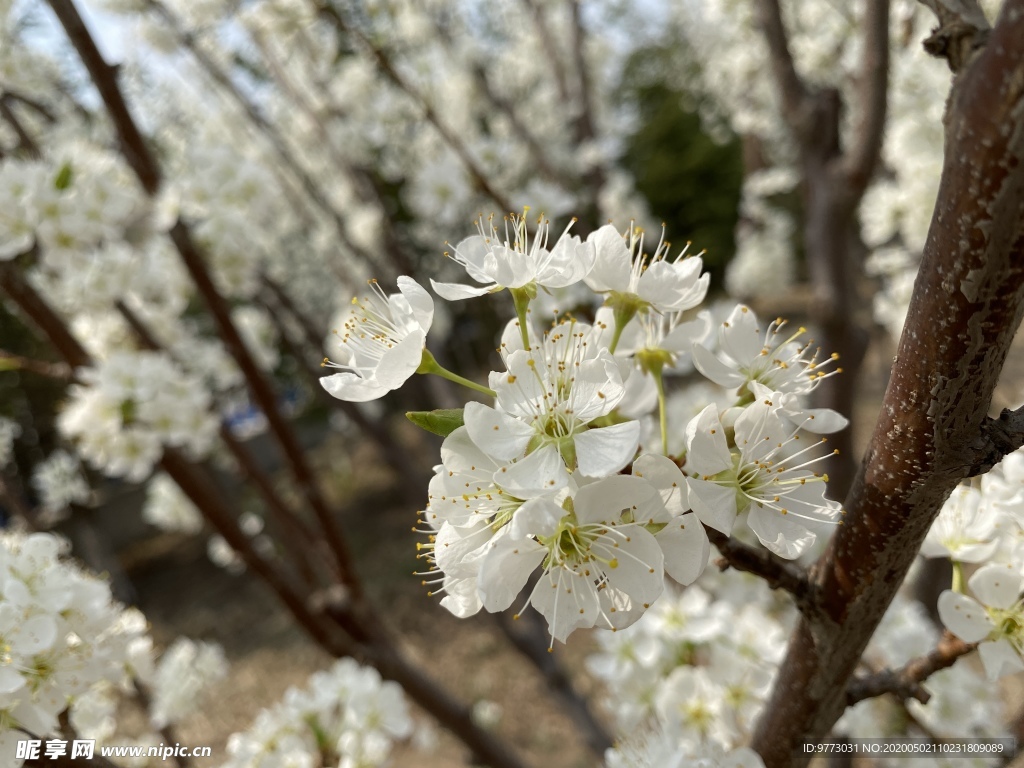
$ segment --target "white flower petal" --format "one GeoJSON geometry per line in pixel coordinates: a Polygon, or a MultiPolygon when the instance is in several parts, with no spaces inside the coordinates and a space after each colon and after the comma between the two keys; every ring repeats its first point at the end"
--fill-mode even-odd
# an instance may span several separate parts
{"type": "Polygon", "coordinates": [[[733,460],[726,440],[725,431],[721,423],[716,405],[712,404],[706,407],[687,424],[686,431],[687,450],[686,463],[687,471],[710,477],[733,466],[733,460]]]}
{"type": "Polygon", "coordinates": [[[1021,575],[1009,565],[990,564],[982,567],[972,575],[968,582],[968,586],[982,604],[993,608],[1006,609],[1014,605],[1017,601],[1021,593],[1022,581],[1021,575]]]}
{"type": "Polygon", "coordinates": [[[566,511],[549,498],[530,499],[516,510],[509,526],[509,537],[515,540],[520,540],[535,536],[549,537],[554,534],[566,511]]]}
{"type": "Polygon", "coordinates": [[[580,488],[573,500],[574,509],[579,523],[584,525],[602,523],[614,524],[622,520],[624,511],[632,512],[634,508],[649,507],[657,494],[656,488],[639,477],[628,475],[613,475],[580,488]]]}
{"type": "Polygon", "coordinates": [[[343,372],[325,377],[320,379],[321,386],[334,397],[349,402],[365,402],[377,399],[392,391],[381,384],[375,379],[365,379],[350,372],[343,372]]]}
{"type": "Polygon", "coordinates": [[[378,382],[390,391],[399,388],[416,372],[422,360],[425,335],[421,330],[411,333],[392,348],[383,354],[377,367],[375,377],[378,382]]]}
{"type": "Polygon", "coordinates": [[[664,566],[666,573],[679,583],[685,585],[691,584],[705,571],[710,555],[710,544],[706,531],[696,514],[690,513],[673,518],[655,537],[664,554],[664,566]]]}
{"type": "Polygon", "coordinates": [[[531,499],[544,494],[556,492],[568,484],[569,476],[559,452],[552,443],[534,451],[526,457],[495,471],[494,482],[504,490],[519,499],[531,499]]]}
{"type": "Polygon", "coordinates": [[[635,454],[639,443],[640,424],[637,420],[620,424],[592,429],[573,436],[575,446],[579,471],[584,475],[590,477],[603,477],[616,473],[628,464],[635,454]]]}
{"type": "Polygon", "coordinates": [[[1011,675],[1024,670],[1024,662],[1007,639],[1003,638],[993,642],[984,642],[977,648],[987,676],[993,681],[1005,676],[1011,675]]]}
{"type": "Polygon", "coordinates": [[[765,547],[780,557],[787,559],[796,559],[816,540],[816,534],[808,529],[801,520],[768,507],[762,507],[755,503],[751,505],[747,520],[748,525],[765,547]]]}
{"type": "Polygon", "coordinates": [[[397,278],[397,286],[408,302],[415,320],[426,335],[432,324],[434,309],[433,300],[425,289],[412,278],[404,275],[397,278]]]}
{"type": "Polygon", "coordinates": [[[632,467],[633,475],[642,478],[653,485],[659,493],[666,512],[671,518],[682,514],[690,509],[685,478],[677,465],[670,458],[657,454],[644,454],[634,461],[632,467]]]}
{"type": "Polygon", "coordinates": [[[465,425],[473,442],[483,451],[493,457],[503,461],[507,461],[522,456],[525,452],[528,444],[534,433],[530,425],[495,409],[472,400],[465,406],[464,413],[465,425]]]}
{"type": "Polygon", "coordinates": [[[478,590],[483,606],[490,612],[503,611],[509,607],[526,584],[530,575],[542,562],[547,552],[545,547],[529,539],[514,540],[508,535],[494,538],[491,548],[482,560],[478,581],[478,590]]]}
{"type": "Polygon", "coordinates": [[[630,252],[621,234],[609,223],[588,235],[587,242],[593,244],[595,251],[594,267],[584,281],[593,291],[602,292],[616,290],[625,290],[629,283],[631,262],[630,252]]]}
{"type": "Polygon", "coordinates": [[[596,588],[590,578],[567,568],[555,567],[542,576],[531,597],[531,603],[547,620],[550,633],[555,640],[565,642],[570,634],[577,628],[593,627],[599,616],[599,602],[596,588]]]}
{"type": "Polygon", "coordinates": [[[692,351],[694,365],[706,378],[719,385],[728,389],[736,388],[746,381],[746,376],[721,361],[710,351],[700,344],[695,344],[692,351]]]}
{"type": "Polygon", "coordinates": [[[748,364],[761,354],[764,343],[763,336],[758,327],[758,321],[754,312],[744,305],[738,305],[732,312],[727,320],[722,326],[719,333],[722,350],[736,362],[742,364],[748,364]]]}
{"type": "Polygon", "coordinates": [[[702,523],[727,535],[731,533],[737,515],[736,506],[736,494],[733,488],[694,478],[687,478],[689,502],[702,523]]]}
{"type": "Polygon", "coordinates": [[[445,597],[439,603],[458,618],[467,618],[478,613],[482,606],[478,591],[477,578],[453,578],[446,576],[444,582],[445,597]]]}
{"type": "Polygon", "coordinates": [[[431,279],[431,285],[435,292],[442,298],[449,301],[456,301],[481,296],[488,293],[495,292],[496,287],[493,283],[486,285],[477,287],[458,283],[443,283],[431,279]]]}
{"type": "Polygon", "coordinates": [[[962,594],[947,590],[940,595],[937,603],[938,613],[943,624],[958,637],[966,642],[971,643],[980,641],[989,635],[994,626],[984,609],[978,602],[962,594]]]}

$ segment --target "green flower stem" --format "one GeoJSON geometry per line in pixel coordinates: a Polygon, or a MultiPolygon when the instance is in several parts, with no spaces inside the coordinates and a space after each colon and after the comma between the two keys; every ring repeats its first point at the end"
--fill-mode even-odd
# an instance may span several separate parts
{"type": "Polygon", "coordinates": [[[628,305],[624,306],[618,305],[614,305],[613,315],[615,322],[615,328],[609,348],[609,353],[614,354],[623,331],[626,326],[636,314],[637,310],[635,306],[628,305]]]}
{"type": "Polygon", "coordinates": [[[661,434],[662,450],[665,456],[669,456],[667,441],[667,415],[666,400],[662,369],[660,366],[651,371],[651,374],[654,379],[657,389],[659,410],[659,421],[661,434]]]}
{"type": "Polygon", "coordinates": [[[964,579],[962,562],[954,561],[952,563],[953,574],[952,583],[952,590],[957,593],[964,594],[964,579]]]}
{"type": "Polygon", "coordinates": [[[530,347],[527,319],[527,312],[532,297],[527,287],[515,289],[510,288],[509,291],[513,299],[516,313],[518,318],[521,336],[525,350],[529,351],[530,347]]]}
{"type": "Polygon", "coordinates": [[[424,348],[420,365],[416,372],[422,374],[434,374],[483,394],[487,395],[491,397],[496,397],[496,392],[491,389],[456,374],[442,367],[428,350],[424,348]]]}

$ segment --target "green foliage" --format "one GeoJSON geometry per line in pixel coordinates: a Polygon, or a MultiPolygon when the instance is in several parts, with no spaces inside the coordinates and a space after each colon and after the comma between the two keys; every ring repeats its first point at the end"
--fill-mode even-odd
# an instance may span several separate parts
{"type": "Polygon", "coordinates": [[[636,105],[640,127],[629,137],[621,162],[635,177],[638,190],[645,196],[653,214],[666,224],[667,233],[675,239],[673,251],[682,246],[679,237],[692,241],[691,254],[706,250],[703,261],[715,285],[722,285],[725,267],[735,250],[734,230],[737,222],[743,176],[743,155],[740,138],[733,136],[724,143],[712,139],[702,128],[697,100],[680,85],[687,80],[686,72],[676,72],[670,49],[646,49],[635,54],[626,68],[620,88],[621,96],[636,105]]]}

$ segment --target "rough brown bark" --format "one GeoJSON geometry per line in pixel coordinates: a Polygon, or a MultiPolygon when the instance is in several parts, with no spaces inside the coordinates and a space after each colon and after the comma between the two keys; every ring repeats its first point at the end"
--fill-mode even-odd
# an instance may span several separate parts
{"type": "Polygon", "coordinates": [[[989,463],[988,458],[1002,450],[993,443],[993,421],[987,415],[996,381],[1024,308],[1024,47],[1024,0],[1008,0],[986,46],[965,65],[954,84],[947,110],[945,161],[938,199],[908,317],[879,421],[846,504],[847,518],[815,570],[821,613],[798,624],[777,682],[755,734],[754,745],[769,767],[807,764],[799,745],[826,735],[847,704],[847,684],[869,640],[913,560],[934,517],[957,482],[989,463]]]}

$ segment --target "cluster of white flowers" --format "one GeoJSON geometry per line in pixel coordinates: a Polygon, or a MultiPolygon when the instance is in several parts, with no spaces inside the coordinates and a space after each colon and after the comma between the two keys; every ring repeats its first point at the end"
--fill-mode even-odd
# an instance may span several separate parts
{"type": "Polygon", "coordinates": [[[1007,456],[990,472],[956,488],[937,516],[922,548],[922,555],[929,557],[948,557],[954,564],[954,588],[941,594],[938,605],[939,615],[947,628],[967,643],[980,643],[978,650],[988,678],[993,679],[1024,670],[1024,603],[1021,599],[1024,585],[1024,451],[1018,451],[1007,456]],[[964,564],[978,567],[964,584],[964,564]],[[966,588],[975,596],[966,595],[966,588]]]}
{"type": "Polygon", "coordinates": [[[67,708],[75,733],[104,742],[113,735],[117,693],[134,691],[134,680],[151,686],[157,707],[150,715],[157,729],[193,710],[201,690],[222,675],[222,653],[210,646],[182,641],[160,661],[154,676],[152,645],[143,614],[113,602],[108,582],[85,573],[62,556],[66,546],[56,535],[41,533],[27,535],[8,532],[0,537],[0,762],[15,767],[23,762],[16,757],[17,742],[29,733],[37,737],[61,734],[58,718],[67,708]]]}
{"type": "Polygon", "coordinates": [[[153,477],[147,487],[147,497],[141,514],[145,521],[163,530],[187,533],[196,533],[202,528],[203,518],[189,498],[169,476],[161,472],[153,477]]]}
{"type": "Polygon", "coordinates": [[[180,447],[199,457],[209,450],[217,434],[218,422],[211,410],[211,395],[199,380],[186,374],[165,355],[151,352],[118,352],[93,367],[82,369],[78,372],[80,383],[73,385],[70,402],[58,418],[58,427],[62,435],[75,441],[79,453],[94,466],[110,476],[123,477],[136,482],[145,479],[161,456],[163,446],[180,447]]]}
{"type": "Polygon", "coordinates": [[[186,638],[180,638],[164,651],[156,667],[152,680],[154,690],[150,710],[151,723],[158,729],[179,721],[194,710],[200,695],[206,687],[223,679],[227,674],[227,664],[222,648],[215,644],[193,641],[186,638]]]}
{"type": "Polygon", "coordinates": [[[45,525],[51,525],[67,516],[69,505],[73,503],[85,503],[89,499],[90,489],[82,473],[80,463],[77,457],[63,450],[57,450],[44,461],[36,465],[33,472],[32,483],[39,496],[44,518],[39,521],[45,525]]]}
{"type": "MultiPolygon", "coordinates": [[[[913,699],[903,703],[892,697],[876,697],[863,700],[847,710],[834,727],[834,734],[855,738],[876,738],[909,736],[939,738],[1004,737],[1008,735],[1006,703],[1000,697],[991,695],[991,684],[977,664],[962,659],[954,665],[929,676],[923,685],[930,695],[927,705],[913,699]]],[[[862,659],[862,673],[869,674],[884,669],[898,669],[912,660],[932,652],[939,640],[939,630],[920,603],[900,592],[889,608],[862,659]]],[[[921,756],[924,765],[937,766],[969,765],[978,767],[998,765],[1002,761],[989,757],[964,755],[953,760],[921,756]]],[[[878,764],[884,766],[902,764],[901,760],[880,756],[878,764]]]]}
{"type": "Polygon", "coordinates": [[[588,657],[587,668],[606,685],[606,708],[613,715],[617,731],[627,736],[606,757],[608,767],[652,768],[663,765],[687,765],[696,760],[709,760],[708,765],[761,765],[760,759],[744,750],[734,754],[749,738],[784,651],[786,637],[795,613],[780,601],[773,600],[766,586],[757,578],[731,571],[720,573],[710,570],[686,590],[672,589],[634,625],[623,631],[598,635],[601,651],[588,657]]]}
{"type": "Polygon", "coordinates": [[[386,764],[395,743],[410,738],[416,729],[400,686],[390,681],[383,681],[376,670],[362,666],[350,659],[341,659],[328,670],[313,673],[305,688],[289,688],[281,702],[260,712],[248,731],[234,734],[228,740],[229,758],[224,768],[272,768],[279,766],[306,768],[327,764],[345,768],[372,768],[386,764]]]}
{"type": "Polygon", "coordinates": [[[17,421],[4,417],[0,417],[0,470],[4,467],[12,460],[14,452],[14,441],[21,435],[21,426],[17,421]]]}
{"type": "Polygon", "coordinates": [[[545,615],[553,641],[564,641],[576,629],[597,626],[621,630],[636,621],[663,593],[665,573],[684,585],[691,583],[704,571],[711,550],[705,525],[728,535],[741,516],[762,544],[783,558],[797,558],[840,518],[839,505],[824,498],[824,476],[814,471],[820,441],[811,434],[841,430],[846,420],[831,411],[807,408],[802,399],[827,375],[831,359],[819,361],[800,332],[784,334],[782,320],[762,326],[749,308],[737,305],[707,345],[711,316],[698,311],[708,289],[700,257],[668,258],[670,245],[662,239],[650,255],[644,251],[642,232],[632,228],[624,237],[609,223],[582,240],[565,230],[549,249],[547,223],[542,216],[532,237],[525,216],[509,216],[504,236],[486,226],[448,252],[478,285],[434,283],[439,295],[453,301],[508,290],[518,315],[506,325],[499,348],[503,369],[489,373],[487,388],[444,369],[424,347],[434,308],[429,293],[409,278],[400,278],[401,293],[355,303],[342,338],[346,371],[321,380],[328,392],[343,399],[366,400],[397,388],[415,372],[438,374],[488,395],[493,404],[470,401],[448,427],[423,519],[430,542],[422,547],[443,604],[458,616],[508,609],[527,586],[525,602],[545,615]],[[659,451],[669,433],[665,375],[692,364],[731,401],[726,409],[706,400],[695,417],[673,427],[686,435],[682,452],[670,457],[659,451]],[[540,293],[582,285],[589,287],[594,323],[555,313],[551,328],[538,329],[530,304],[540,293]]]}

